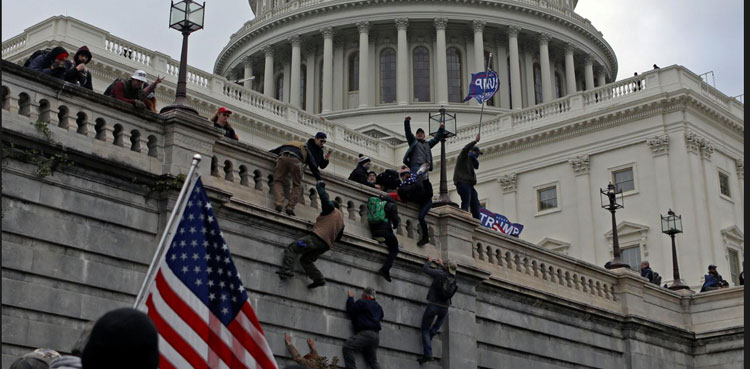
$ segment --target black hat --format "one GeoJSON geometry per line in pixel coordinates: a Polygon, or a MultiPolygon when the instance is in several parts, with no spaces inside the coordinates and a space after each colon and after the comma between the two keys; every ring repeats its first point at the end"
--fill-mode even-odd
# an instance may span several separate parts
{"type": "Polygon", "coordinates": [[[317,132],[315,136],[316,139],[327,139],[327,137],[326,133],[322,132],[317,132]]]}
{"type": "Polygon", "coordinates": [[[364,154],[359,154],[358,159],[358,163],[363,164],[371,161],[372,160],[368,157],[363,155],[364,154]]]}
{"type": "Polygon", "coordinates": [[[483,155],[483,152],[477,147],[479,146],[475,146],[471,148],[472,149],[470,150],[475,152],[479,155],[483,155]]]}
{"type": "Polygon", "coordinates": [[[113,369],[139,368],[144,369],[156,369],[159,364],[158,335],[154,324],[146,314],[138,310],[130,308],[120,308],[107,313],[95,323],[86,346],[83,351],[81,359],[83,368],[88,369],[108,368],[113,369]]]}
{"type": "Polygon", "coordinates": [[[709,271],[710,270],[718,268],[716,267],[718,266],[712,264],[708,266],[709,271]]]}

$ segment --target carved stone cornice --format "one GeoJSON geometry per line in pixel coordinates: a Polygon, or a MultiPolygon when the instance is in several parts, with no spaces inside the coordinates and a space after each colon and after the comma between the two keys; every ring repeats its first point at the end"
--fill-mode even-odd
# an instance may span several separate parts
{"type": "Polygon", "coordinates": [[[690,130],[685,130],[685,138],[687,151],[696,154],[700,154],[703,159],[710,161],[715,148],[714,144],[706,138],[701,136],[690,130]]]}
{"type": "Polygon", "coordinates": [[[744,180],[744,161],[743,157],[738,159],[737,158],[735,162],[736,166],[736,172],[739,180],[744,180]]]}
{"type": "Polygon", "coordinates": [[[288,37],[288,40],[292,46],[293,47],[299,47],[301,44],[301,37],[297,34],[288,37]]]}
{"type": "Polygon", "coordinates": [[[479,33],[483,32],[487,22],[485,21],[478,20],[474,20],[472,23],[472,28],[474,32],[475,33],[479,33]]]}
{"type": "Polygon", "coordinates": [[[715,150],[715,147],[713,143],[706,139],[701,147],[701,157],[705,160],[709,161],[711,160],[711,156],[715,150]]]}
{"type": "Polygon", "coordinates": [[[334,36],[334,31],[332,27],[325,27],[320,29],[321,34],[322,34],[324,39],[332,39],[334,36]]]}
{"type": "Polygon", "coordinates": [[[447,26],[448,20],[447,18],[434,18],[433,21],[434,26],[436,30],[445,30],[447,26]]]}
{"type": "Polygon", "coordinates": [[[508,31],[507,33],[509,38],[517,38],[521,29],[521,27],[515,26],[510,26],[509,28],[508,26],[508,31]]]}
{"type": "Polygon", "coordinates": [[[647,144],[651,150],[653,156],[657,156],[667,154],[669,150],[669,136],[666,134],[662,135],[658,135],[648,140],[647,139],[647,144]]]}
{"type": "Polygon", "coordinates": [[[398,31],[405,31],[408,27],[409,22],[408,18],[398,18],[394,19],[395,24],[398,31]]]}
{"type": "Polygon", "coordinates": [[[368,33],[370,29],[370,25],[369,21],[359,21],[361,22],[357,22],[356,25],[360,34],[363,33],[368,33]]]}
{"type": "Polygon", "coordinates": [[[504,175],[498,178],[498,183],[499,181],[503,193],[515,192],[517,187],[517,173],[509,173],[511,174],[504,175]]]}
{"type": "Polygon", "coordinates": [[[590,167],[589,155],[581,155],[569,160],[569,163],[574,171],[576,175],[583,175],[589,173],[590,167]]]}
{"type": "Polygon", "coordinates": [[[540,33],[537,38],[540,46],[543,45],[548,45],[550,39],[550,35],[546,33],[540,33]]]}

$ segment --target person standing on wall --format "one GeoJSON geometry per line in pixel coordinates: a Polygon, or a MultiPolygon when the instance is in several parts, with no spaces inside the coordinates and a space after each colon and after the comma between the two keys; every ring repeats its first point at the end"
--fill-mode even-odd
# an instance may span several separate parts
{"type": "Polygon", "coordinates": [[[454,171],[453,180],[457,191],[461,199],[461,209],[465,211],[470,211],[472,215],[475,219],[480,219],[479,210],[480,205],[477,192],[474,187],[477,183],[475,170],[479,167],[478,157],[483,154],[476,145],[480,139],[480,135],[477,134],[475,140],[468,143],[459,154],[457,160],[454,171]]]}

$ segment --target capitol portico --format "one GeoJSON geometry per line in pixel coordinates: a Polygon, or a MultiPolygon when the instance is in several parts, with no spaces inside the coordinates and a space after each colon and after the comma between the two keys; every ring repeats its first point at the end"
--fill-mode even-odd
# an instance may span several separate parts
{"type": "Polygon", "coordinates": [[[461,113],[463,122],[478,122],[479,105],[474,102],[464,103],[471,73],[483,71],[489,54],[493,54],[493,68],[498,72],[501,83],[499,91],[488,104],[487,114],[497,114],[510,109],[521,109],[603,85],[617,76],[617,61],[613,50],[588,20],[574,13],[575,1],[443,1],[403,2],[381,1],[330,1],[250,2],[256,17],[235,33],[217,58],[213,72],[237,80],[246,80],[245,86],[313,114],[323,114],[331,119],[344,118],[349,126],[376,123],[399,131],[400,119],[393,122],[392,112],[435,111],[441,104],[461,113]]]}

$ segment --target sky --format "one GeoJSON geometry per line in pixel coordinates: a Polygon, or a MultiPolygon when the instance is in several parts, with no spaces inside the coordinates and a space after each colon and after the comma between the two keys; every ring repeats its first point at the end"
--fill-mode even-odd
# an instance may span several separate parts
{"type": "MultiPolygon", "coordinates": [[[[744,5],[742,0],[578,0],[576,13],[591,20],[614,50],[619,63],[618,80],[630,77],[633,73],[651,70],[654,63],[661,67],[677,64],[685,67],[697,74],[713,71],[717,88],[728,96],[744,95],[744,5]]],[[[68,15],[105,30],[114,35],[149,49],[157,50],[179,60],[182,36],[176,31],[168,28],[169,0],[131,0],[127,2],[108,0],[13,0],[2,1],[2,41],[24,32],[26,28],[55,15],[68,15]]],[[[188,64],[211,73],[217,55],[227,43],[231,35],[253,16],[248,0],[206,0],[206,16],[204,29],[190,35],[188,64]]]]}

